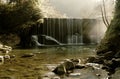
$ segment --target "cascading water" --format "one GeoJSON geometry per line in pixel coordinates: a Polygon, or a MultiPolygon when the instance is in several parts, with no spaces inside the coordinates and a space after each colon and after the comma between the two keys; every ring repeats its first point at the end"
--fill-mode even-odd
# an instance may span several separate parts
{"type": "Polygon", "coordinates": [[[83,43],[83,28],[82,27],[84,26],[80,26],[80,45],[84,44],[83,43]]]}
{"type": "MultiPolygon", "coordinates": [[[[47,33],[43,33],[46,35],[50,36],[63,43],[65,43],[71,45],[82,45],[87,42],[86,41],[85,39],[87,38],[86,34],[84,32],[85,28],[84,30],[84,25],[81,24],[84,23],[80,21],[83,21],[77,18],[89,18],[87,19],[95,18],[100,16],[100,12],[98,10],[100,9],[98,8],[101,4],[101,1],[97,2],[99,1],[94,1],[92,0],[90,5],[87,6],[90,6],[89,10],[84,7],[83,6],[84,5],[79,5],[79,7],[80,6],[84,8],[80,8],[80,10],[79,8],[80,12],[79,17],[78,15],[77,13],[77,17],[71,16],[69,17],[72,17],[72,18],[69,18],[59,11],[64,11],[59,9],[57,5],[57,8],[55,8],[58,3],[55,4],[55,6],[53,5],[55,1],[58,2],[55,0],[40,0],[40,8],[43,14],[44,18],[46,18],[47,19],[45,23],[46,27],[43,28],[44,31],[46,28],[47,33]],[[72,19],[74,18],[73,17],[75,18],[77,19],[72,19]],[[87,13],[88,15],[85,14],[87,13]],[[66,20],[63,20],[64,19],[66,20]],[[65,30],[67,31],[64,31],[65,30]]],[[[91,44],[96,41],[97,38],[97,44],[101,38],[101,36],[99,39],[99,35],[94,35],[97,33],[98,34],[100,34],[96,32],[96,33],[94,34],[91,34],[88,36],[90,39],[91,44]]],[[[71,9],[73,10],[67,14],[70,15],[69,13],[76,13],[76,12],[77,7],[75,10],[71,9]]],[[[109,7],[108,6],[110,5],[106,5],[106,10],[110,10],[108,11],[107,12],[110,12],[111,11],[109,7]]],[[[112,4],[112,1],[106,0],[106,4],[112,4]]],[[[69,7],[69,1],[66,5],[66,6],[68,9],[71,5],[69,7]]],[[[88,1],[86,0],[85,3],[88,4],[88,1]]],[[[81,3],[84,3],[82,2],[84,1],[80,0],[81,3]]],[[[70,2],[75,2],[71,0],[70,2]]],[[[74,4],[77,6],[79,4],[74,4]]],[[[105,28],[102,24],[103,27],[100,28],[105,28]]],[[[75,7],[73,4],[73,8],[75,7]]],[[[67,10],[65,11],[68,12],[67,10]]],[[[77,12],[79,13],[78,10],[77,12]]],[[[87,40],[89,41],[88,38],[87,40]]],[[[60,0],[62,1],[64,0],[60,0]]],[[[66,0],[65,2],[67,2],[66,0]]],[[[109,13],[108,14],[109,17],[109,13]]],[[[91,28],[93,28],[92,26],[91,28]]],[[[45,44],[45,41],[44,42],[45,44]]]]}

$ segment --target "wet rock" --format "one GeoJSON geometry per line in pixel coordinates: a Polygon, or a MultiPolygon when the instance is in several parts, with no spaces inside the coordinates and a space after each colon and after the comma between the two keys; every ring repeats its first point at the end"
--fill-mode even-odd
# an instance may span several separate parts
{"type": "Polygon", "coordinates": [[[94,57],[90,57],[88,58],[87,58],[86,62],[88,62],[89,64],[89,62],[93,63],[93,60],[94,62],[96,58],[94,57]]]}
{"type": "Polygon", "coordinates": [[[55,73],[59,75],[68,74],[70,72],[72,72],[75,67],[79,62],[81,60],[77,59],[70,59],[72,60],[68,60],[56,67],[53,71],[55,73]]]}
{"type": "Polygon", "coordinates": [[[74,67],[77,69],[80,69],[85,68],[85,65],[83,64],[78,64],[74,67]]]}
{"type": "Polygon", "coordinates": [[[50,79],[52,78],[46,77],[41,78],[44,79],[50,79]]]}
{"type": "Polygon", "coordinates": [[[115,73],[116,68],[120,67],[120,59],[118,59],[112,58],[114,59],[107,61],[109,60],[106,60],[103,67],[101,68],[104,69],[109,72],[108,75],[111,75],[115,73]]]}
{"type": "Polygon", "coordinates": [[[10,58],[15,58],[15,55],[10,55],[10,58]]]}
{"type": "Polygon", "coordinates": [[[109,51],[104,54],[104,59],[111,60],[114,56],[115,53],[111,51],[109,51]]]}
{"type": "Polygon", "coordinates": [[[115,75],[114,73],[111,77],[113,78],[110,79],[120,79],[120,67],[116,68],[115,72],[116,70],[115,75]]]}
{"type": "Polygon", "coordinates": [[[94,63],[103,64],[104,62],[103,57],[101,56],[97,57],[91,57],[87,58],[86,62],[89,63],[94,63]]]}
{"type": "Polygon", "coordinates": [[[51,71],[52,71],[59,65],[57,64],[46,64],[45,66],[51,71]]]}
{"type": "Polygon", "coordinates": [[[58,76],[56,76],[52,78],[50,79],[60,79],[60,77],[58,76]]]}
{"type": "Polygon", "coordinates": [[[36,55],[32,53],[28,53],[23,55],[22,54],[21,58],[26,58],[35,56],[36,55]]]}
{"type": "Polygon", "coordinates": [[[56,74],[52,72],[49,72],[45,74],[42,76],[42,79],[51,79],[55,77],[57,77],[57,75],[56,74]]]}
{"type": "Polygon", "coordinates": [[[120,58],[120,51],[115,54],[115,58],[120,58]]]}
{"type": "Polygon", "coordinates": [[[70,72],[69,77],[76,77],[81,75],[81,73],[71,73],[70,72]]]}
{"type": "Polygon", "coordinates": [[[63,63],[56,67],[53,71],[55,73],[59,75],[61,75],[66,74],[68,70],[73,70],[75,67],[74,63],[70,61],[67,61],[63,63]]]}
{"type": "Polygon", "coordinates": [[[100,77],[101,75],[100,74],[96,74],[96,76],[100,77]]]}
{"type": "Polygon", "coordinates": [[[94,68],[95,69],[101,69],[102,67],[102,65],[95,63],[86,63],[86,66],[90,67],[89,66],[94,68]]]}

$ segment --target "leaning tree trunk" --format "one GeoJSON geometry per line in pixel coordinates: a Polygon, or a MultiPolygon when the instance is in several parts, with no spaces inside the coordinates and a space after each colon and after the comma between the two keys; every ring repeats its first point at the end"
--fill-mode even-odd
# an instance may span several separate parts
{"type": "Polygon", "coordinates": [[[114,17],[109,26],[104,37],[101,41],[97,48],[97,54],[98,56],[102,55],[103,56],[109,52],[110,55],[107,56],[113,56],[109,58],[112,58],[113,57],[120,52],[120,0],[116,0],[116,4],[115,9],[114,17]]]}

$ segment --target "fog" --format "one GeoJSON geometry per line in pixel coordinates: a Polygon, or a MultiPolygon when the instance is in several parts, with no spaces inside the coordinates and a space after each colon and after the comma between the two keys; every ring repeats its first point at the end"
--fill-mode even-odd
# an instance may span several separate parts
{"type": "Polygon", "coordinates": [[[41,9],[45,18],[77,18],[81,19],[85,18],[92,19],[99,19],[100,21],[99,23],[92,27],[93,28],[90,32],[90,33],[88,34],[93,35],[89,37],[92,38],[94,40],[100,41],[100,40],[103,36],[106,30],[107,29],[102,20],[101,10],[100,6],[101,8],[101,5],[103,10],[105,8],[105,10],[107,18],[109,21],[110,22],[112,18],[114,12],[115,0],[104,0],[105,1],[104,5],[105,3],[105,7],[104,8],[103,5],[103,0],[46,0],[42,0],[41,9]],[[96,37],[93,36],[96,34],[98,35],[97,40],[96,37]]]}
{"type": "MultiPolygon", "coordinates": [[[[69,16],[67,17],[80,18],[95,18],[101,15],[101,12],[100,7],[102,4],[102,0],[49,0],[50,3],[52,7],[54,7],[55,10],[60,12],[60,13],[69,16]]],[[[114,4],[114,0],[105,0],[105,6],[107,14],[107,16],[112,16],[112,13],[114,4]]]]}

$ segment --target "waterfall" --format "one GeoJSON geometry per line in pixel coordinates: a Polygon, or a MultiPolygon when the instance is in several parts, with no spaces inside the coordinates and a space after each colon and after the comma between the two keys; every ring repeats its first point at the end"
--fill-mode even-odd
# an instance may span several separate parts
{"type": "Polygon", "coordinates": [[[61,39],[61,34],[60,36],[61,31],[60,27],[61,29],[61,25],[60,22],[61,24],[60,19],[58,19],[58,28],[59,34],[58,32],[59,36],[58,34],[59,38],[59,42],[61,39]]]}
{"type": "MultiPolygon", "coordinates": [[[[80,28],[80,45],[83,45],[83,25],[81,25],[80,28]]],[[[83,23],[82,22],[82,24],[83,24],[83,23]]]]}
{"type": "MultiPolygon", "coordinates": [[[[39,37],[39,41],[43,44],[50,45],[54,44],[52,45],[58,44],[56,45],[61,45],[61,42],[63,46],[63,44],[70,45],[78,45],[89,44],[93,44],[91,43],[98,41],[95,39],[99,39],[98,33],[96,33],[97,29],[96,31],[95,29],[100,26],[95,27],[95,23],[94,25],[95,21],[94,19],[77,19],[69,18],[71,19],[61,18],[45,18],[45,22],[42,25],[42,27],[44,28],[37,30],[41,32],[37,32],[40,33],[41,33],[39,37]],[[94,29],[95,32],[91,32],[94,26],[95,28],[96,27],[96,28],[94,29]],[[42,37],[44,36],[45,38],[42,37]],[[50,40],[52,41],[47,41],[50,40]],[[42,32],[40,31],[42,30],[42,32]],[[41,41],[42,39],[42,43],[41,41]]],[[[99,31],[99,28],[98,30],[99,31]]]]}

